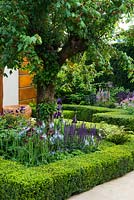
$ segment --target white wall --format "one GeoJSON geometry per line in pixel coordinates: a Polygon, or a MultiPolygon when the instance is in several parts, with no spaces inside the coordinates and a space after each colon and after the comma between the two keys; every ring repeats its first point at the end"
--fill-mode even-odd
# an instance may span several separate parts
{"type": "Polygon", "coordinates": [[[5,72],[8,76],[8,78],[6,77],[4,77],[3,84],[3,106],[13,105],[17,105],[19,101],[18,86],[19,88],[18,83],[18,70],[14,71],[13,72],[10,76],[9,71],[6,67],[5,72]]]}

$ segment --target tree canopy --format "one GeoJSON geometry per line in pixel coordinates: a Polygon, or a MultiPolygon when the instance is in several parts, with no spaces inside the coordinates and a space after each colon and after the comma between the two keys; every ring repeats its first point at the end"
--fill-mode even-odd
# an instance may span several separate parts
{"type": "Polygon", "coordinates": [[[82,53],[86,50],[91,61],[95,61],[98,66],[103,64],[108,66],[111,55],[114,52],[110,50],[110,45],[106,39],[112,35],[116,23],[122,16],[122,14],[131,13],[134,6],[133,0],[58,0],[37,0],[39,1],[31,0],[1,0],[0,3],[0,57],[1,55],[0,64],[1,69],[5,66],[12,69],[21,68],[25,68],[29,69],[31,73],[34,73],[34,81],[37,85],[37,102],[39,103],[46,99],[50,101],[54,100],[54,88],[57,74],[66,60],[80,53],[82,53]]]}

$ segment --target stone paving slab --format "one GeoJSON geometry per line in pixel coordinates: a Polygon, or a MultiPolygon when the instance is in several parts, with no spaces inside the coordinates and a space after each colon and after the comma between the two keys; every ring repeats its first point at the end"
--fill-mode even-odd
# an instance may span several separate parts
{"type": "Polygon", "coordinates": [[[134,200],[134,171],[133,171],[129,173],[120,178],[115,179],[109,182],[99,185],[88,191],[80,194],[78,195],[73,196],[67,200],[134,200]]]}

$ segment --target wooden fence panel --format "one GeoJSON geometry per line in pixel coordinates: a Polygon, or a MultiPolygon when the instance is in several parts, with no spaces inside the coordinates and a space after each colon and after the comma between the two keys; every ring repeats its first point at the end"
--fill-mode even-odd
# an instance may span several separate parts
{"type": "Polygon", "coordinates": [[[32,76],[29,75],[28,71],[24,71],[20,70],[19,73],[19,104],[29,104],[31,102],[35,102],[36,100],[36,90],[33,84],[32,83],[32,76]]]}

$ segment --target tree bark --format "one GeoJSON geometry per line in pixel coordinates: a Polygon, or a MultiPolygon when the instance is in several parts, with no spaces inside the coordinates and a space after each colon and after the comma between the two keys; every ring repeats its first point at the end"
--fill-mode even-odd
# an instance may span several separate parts
{"type": "Polygon", "coordinates": [[[45,97],[45,87],[39,83],[39,82],[38,80],[37,87],[37,105],[43,102],[45,97]]]}
{"type": "Polygon", "coordinates": [[[45,86],[40,84],[39,82],[37,85],[37,104],[43,103],[43,102],[47,103],[51,103],[54,102],[55,88],[55,87],[51,82],[50,84],[45,86]]]}
{"type": "Polygon", "coordinates": [[[0,112],[2,115],[3,111],[3,75],[0,71],[0,112]]]}
{"type": "Polygon", "coordinates": [[[54,102],[55,92],[55,88],[54,84],[50,83],[46,88],[45,93],[45,101],[46,103],[50,103],[54,102]]]}
{"type": "MultiPolygon", "coordinates": [[[[41,118],[42,119],[43,116],[41,116],[42,112],[39,111],[41,111],[40,108],[41,110],[40,105],[41,103],[48,104],[48,106],[54,103],[55,89],[54,84],[51,83],[45,86],[44,84],[44,86],[39,83],[37,85],[37,114],[36,112],[37,116],[37,120],[38,122],[41,118]]],[[[50,113],[50,116],[48,117],[48,121],[51,122],[53,117],[52,118],[53,113],[50,113]]]]}

